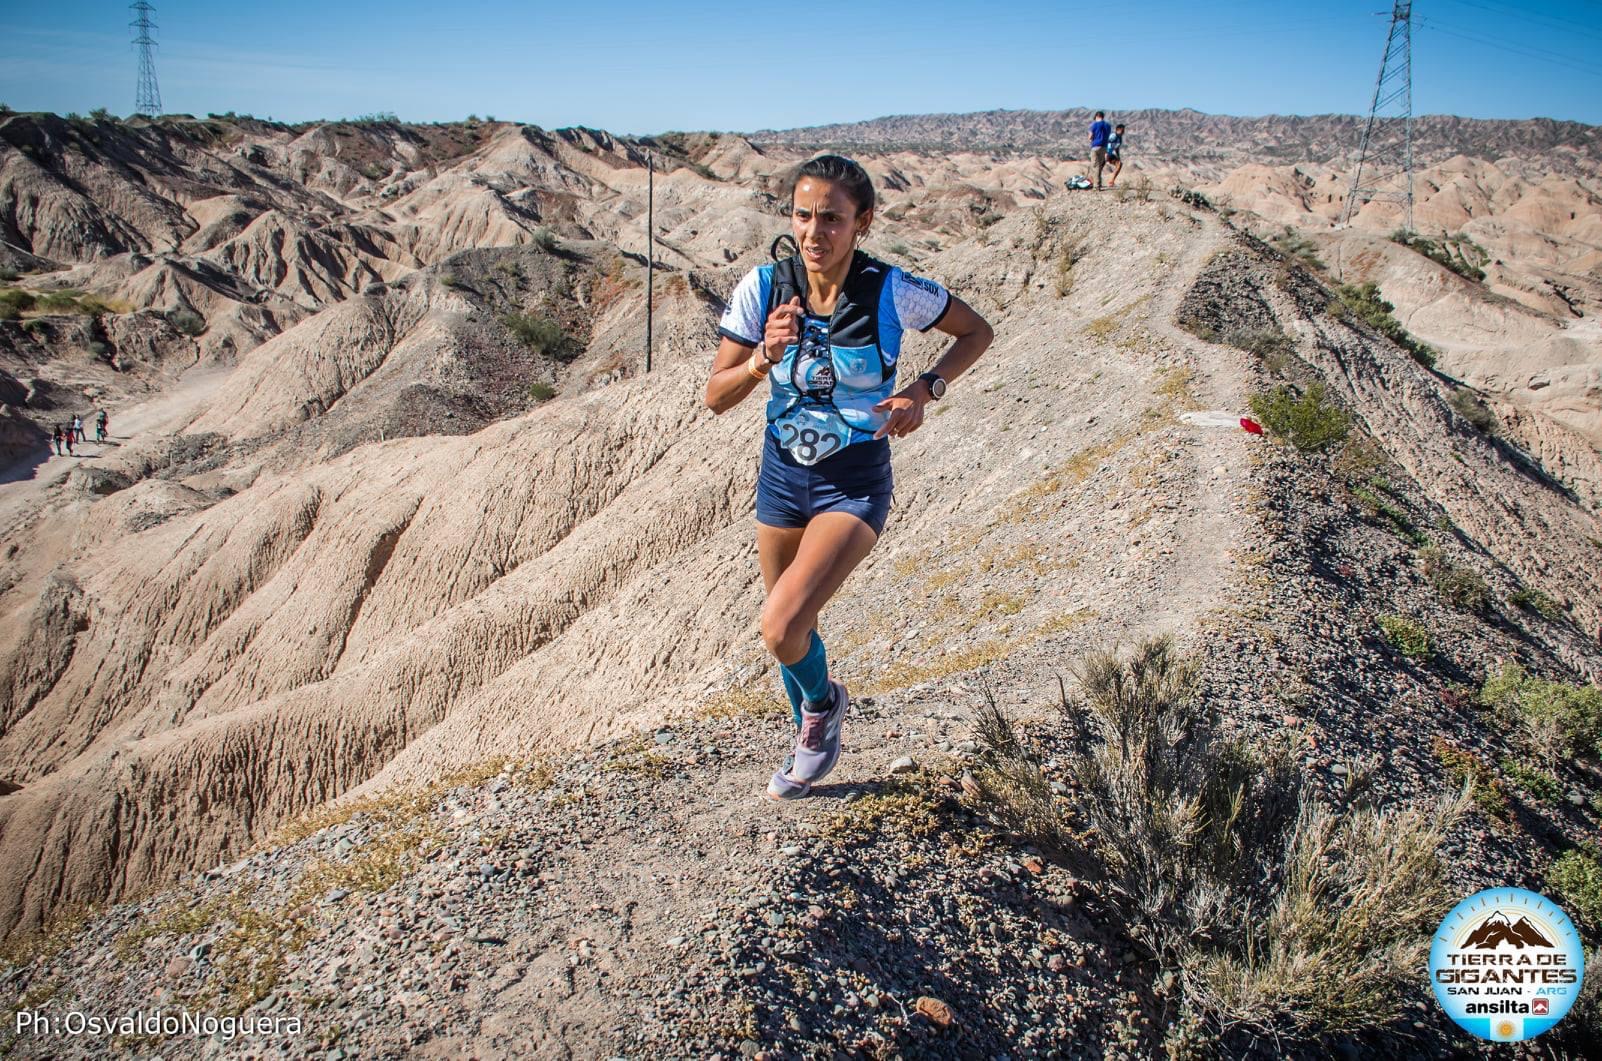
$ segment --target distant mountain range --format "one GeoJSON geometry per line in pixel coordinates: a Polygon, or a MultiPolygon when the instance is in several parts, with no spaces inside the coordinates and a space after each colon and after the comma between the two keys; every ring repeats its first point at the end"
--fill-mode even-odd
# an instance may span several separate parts
{"type": "MultiPolygon", "coordinates": [[[[1127,122],[1129,149],[1146,158],[1193,162],[1211,160],[1233,163],[1255,159],[1270,163],[1327,162],[1350,157],[1360,140],[1364,116],[1342,115],[1240,117],[1206,114],[1192,109],[1108,110],[1109,120],[1127,122]]],[[[1054,111],[998,110],[972,113],[889,116],[868,121],[749,133],[752,142],[862,149],[969,150],[1085,153],[1092,109],[1054,111]]],[[[1602,159],[1602,127],[1551,119],[1495,120],[1430,114],[1416,118],[1413,127],[1415,161],[1426,163],[1461,155],[1492,160],[1508,156],[1549,155],[1567,151],[1594,161],[1602,159]]]]}

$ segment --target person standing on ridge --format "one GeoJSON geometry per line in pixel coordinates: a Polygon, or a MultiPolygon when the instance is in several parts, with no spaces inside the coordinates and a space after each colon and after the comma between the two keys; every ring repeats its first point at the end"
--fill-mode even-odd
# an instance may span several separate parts
{"type": "Polygon", "coordinates": [[[63,455],[63,437],[61,425],[55,424],[52,428],[51,440],[54,451],[54,455],[63,455]]]}
{"type": "Polygon", "coordinates": [[[71,424],[71,429],[73,432],[75,441],[86,441],[81,415],[74,414],[71,424]]]}
{"type": "Polygon", "coordinates": [[[98,412],[96,420],[97,443],[103,444],[108,436],[109,424],[109,417],[107,411],[103,409],[98,412]]]}
{"type": "Polygon", "coordinates": [[[1107,161],[1107,143],[1112,129],[1105,120],[1105,112],[1097,111],[1090,129],[1091,161],[1095,176],[1095,188],[1100,191],[1103,187],[1102,180],[1103,170],[1107,161]]]}
{"type": "Polygon", "coordinates": [[[1118,123],[1106,142],[1106,161],[1113,167],[1107,186],[1111,188],[1116,186],[1116,180],[1121,172],[1122,164],[1122,153],[1125,127],[1124,123],[1118,123]]]}
{"type": "Polygon", "coordinates": [[[61,429],[64,435],[64,443],[67,455],[74,455],[73,447],[74,439],[73,427],[70,423],[63,425],[61,429]]]}
{"type": "Polygon", "coordinates": [[[845,686],[829,677],[825,646],[816,628],[819,612],[874,546],[886,524],[893,488],[889,438],[903,438],[923,425],[925,406],[944,397],[947,385],[972,365],[994,339],[991,328],[977,313],[934,281],[916,277],[856,250],[874,220],[875,196],[871,179],[856,161],[828,154],[802,164],[792,185],[790,219],[798,254],[751,270],[738,284],[719,325],[720,340],[704,400],[716,414],[733,409],[765,380],[769,385],[755,508],[759,562],[767,593],[759,624],[765,644],[778,663],[799,732],[789,756],[768,783],[767,795],[775,800],[801,799],[835,767],[849,698],[845,686]],[[956,338],[931,368],[899,391],[894,388],[903,332],[933,328],[956,338]]]}

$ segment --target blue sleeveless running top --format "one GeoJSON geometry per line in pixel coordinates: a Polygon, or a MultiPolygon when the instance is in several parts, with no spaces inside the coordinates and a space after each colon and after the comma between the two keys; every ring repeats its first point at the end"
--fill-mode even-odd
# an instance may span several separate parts
{"type": "MultiPolygon", "coordinates": [[[[893,393],[904,324],[924,330],[939,322],[949,305],[949,294],[935,282],[904,273],[859,251],[855,255],[832,314],[827,318],[807,313],[801,323],[801,342],[790,345],[769,374],[771,388],[766,412],[770,432],[798,462],[810,466],[856,443],[870,440],[889,417],[873,407],[893,393]]],[[[807,273],[797,257],[758,267],[743,280],[724,315],[720,333],[746,346],[758,346],[771,310],[798,295],[806,306],[807,273]]]]}

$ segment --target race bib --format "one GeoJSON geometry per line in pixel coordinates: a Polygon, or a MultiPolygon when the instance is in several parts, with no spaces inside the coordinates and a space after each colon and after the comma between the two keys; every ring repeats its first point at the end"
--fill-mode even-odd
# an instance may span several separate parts
{"type": "Polygon", "coordinates": [[[773,422],[780,444],[801,464],[811,466],[844,448],[849,442],[850,428],[833,408],[804,404],[799,404],[773,422]]]}

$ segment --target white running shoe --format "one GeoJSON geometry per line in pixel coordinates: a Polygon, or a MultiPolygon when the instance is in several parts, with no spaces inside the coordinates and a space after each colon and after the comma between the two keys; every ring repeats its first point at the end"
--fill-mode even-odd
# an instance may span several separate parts
{"type": "Polygon", "coordinates": [[[830,679],[831,701],[827,711],[811,712],[803,705],[803,724],[794,749],[794,764],[790,771],[790,778],[810,785],[818,783],[832,771],[839,759],[843,721],[849,707],[849,697],[842,683],[830,679]]]}
{"type": "Polygon", "coordinates": [[[787,756],[782,767],[771,778],[766,791],[767,798],[777,801],[786,801],[804,798],[810,793],[811,784],[793,779],[790,775],[794,764],[794,755],[787,756]]]}

